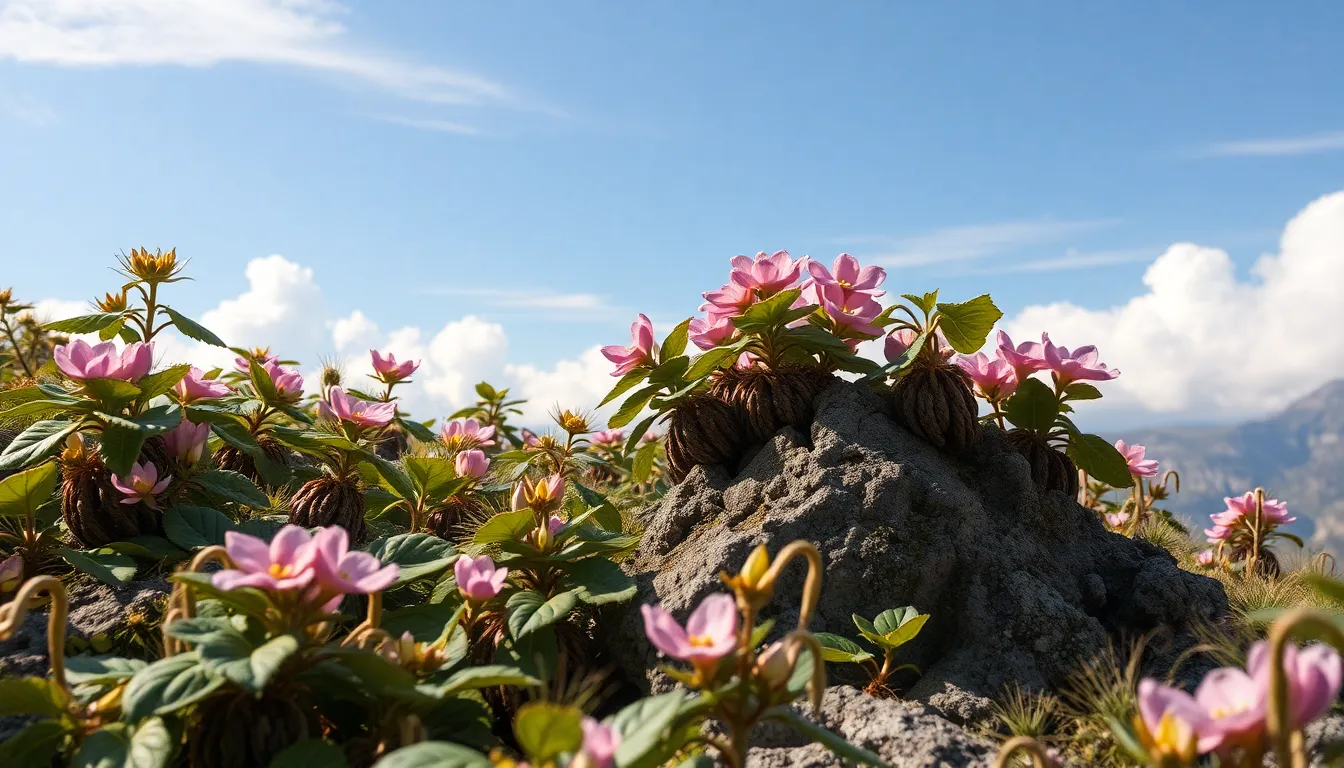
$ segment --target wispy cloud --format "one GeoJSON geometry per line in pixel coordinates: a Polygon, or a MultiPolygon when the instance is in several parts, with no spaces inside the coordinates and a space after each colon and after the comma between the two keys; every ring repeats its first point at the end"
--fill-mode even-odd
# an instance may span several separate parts
{"type": "Polygon", "coordinates": [[[393,115],[376,115],[372,118],[382,122],[427,131],[470,136],[479,136],[486,135],[484,131],[468,124],[447,120],[415,118],[393,115]]]}
{"type": "Polygon", "coordinates": [[[600,320],[624,313],[624,309],[613,305],[607,297],[589,293],[559,293],[540,290],[518,290],[471,288],[456,289],[429,289],[424,292],[430,295],[471,299],[486,305],[500,308],[547,312],[556,316],[574,319],[600,320]]]}
{"type": "Polygon", "coordinates": [[[55,110],[47,105],[25,96],[7,96],[0,93],[0,112],[24,124],[35,127],[44,127],[57,123],[59,118],[55,110]]]}
{"type": "Polygon", "coordinates": [[[1216,143],[1194,153],[1198,157],[1281,157],[1305,155],[1344,150],[1344,131],[1329,133],[1321,133],[1303,136],[1233,141],[1216,143]]]}
{"type": "Polygon", "coordinates": [[[869,254],[868,258],[875,263],[891,267],[908,267],[971,261],[993,255],[1013,252],[1025,247],[1054,243],[1076,236],[1115,226],[1119,220],[1096,220],[1062,221],[1043,219],[1000,222],[944,228],[913,237],[896,240],[887,239],[884,245],[880,238],[864,237],[878,252],[869,254]]]}
{"type": "Polygon", "coordinates": [[[0,8],[0,58],[69,67],[101,67],[171,65],[205,67],[227,61],[291,66],[338,75],[415,100],[451,104],[489,104],[520,107],[519,98],[501,83],[464,71],[416,62],[400,57],[351,44],[346,28],[337,18],[346,8],[332,0],[35,0],[11,0],[0,8]]]}
{"type": "Polygon", "coordinates": [[[981,274],[995,274],[1076,270],[1118,264],[1151,261],[1162,249],[1135,248],[1130,249],[1090,252],[1081,252],[1071,249],[1062,257],[1031,260],[989,267],[968,270],[968,273],[981,274]]]}

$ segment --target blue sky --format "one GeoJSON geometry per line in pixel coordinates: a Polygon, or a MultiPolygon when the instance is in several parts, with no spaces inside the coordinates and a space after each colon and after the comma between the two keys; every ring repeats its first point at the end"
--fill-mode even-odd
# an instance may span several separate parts
{"type": "Polygon", "coordinates": [[[144,2],[0,0],[0,241],[6,251],[2,281],[29,298],[86,299],[114,283],[104,268],[116,252],[137,245],[177,247],[198,280],[181,288],[178,304],[197,315],[248,290],[246,263],[275,253],[312,271],[332,318],[358,310],[384,330],[414,325],[431,335],[446,323],[471,314],[505,329],[510,363],[547,370],[602,343],[620,342],[635,310],[669,321],[685,317],[724,277],[730,255],[782,248],[827,259],[844,250],[887,266],[895,293],[940,289],[954,299],[990,292],[1011,319],[1029,306],[1065,301],[1092,311],[1115,307],[1145,293],[1143,271],[1173,243],[1190,241],[1227,252],[1241,281],[1255,258],[1276,251],[1284,224],[1314,199],[1344,188],[1344,50],[1338,45],[1344,6],[1325,3],[1276,9],[1262,3],[1180,4],[955,3],[474,3],[271,0],[144,2]]]}

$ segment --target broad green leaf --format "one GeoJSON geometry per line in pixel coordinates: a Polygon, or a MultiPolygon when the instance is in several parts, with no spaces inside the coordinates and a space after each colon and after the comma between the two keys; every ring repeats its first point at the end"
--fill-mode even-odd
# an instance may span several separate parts
{"type": "Polygon", "coordinates": [[[138,459],[146,437],[145,433],[137,428],[111,424],[103,428],[100,440],[99,451],[108,469],[114,474],[120,476],[127,476],[138,459]]]}
{"type": "Polygon", "coordinates": [[[53,681],[45,678],[29,677],[0,679],[0,716],[17,715],[37,715],[51,717],[59,717],[65,712],[66,693],[53,681]]]}
{"type": "MultiPolygon", "coordinates": [[[[781,327],[799,316],[790,309],[801,295],[801,289],[795,288],[780,293],[770,298],[752,305],[743,314],[733,318],[732,321],[735,327],[746,332],[759,332],[781,327]]],[[[817,308],[812,306],[803,316],[817,308]]]]}
{"type": "Polygon", "coordinates": [[[298,641],[293,634],[286,634],[271,639],[253,651],[249,659],[250,673],[250,683],[245,684],[255,692],[261,692],[281,668],[301,648],[298,641]]]}
{"type": "Polygon", "coordinates": [[[396,750],[380,759],[373,768],[490,768],[493,764],[489,758],[482,754],[462,745],[443,742],[425,742],[396,750]]]}
{"type": "Polygon", "coordinates": [[[414,482],[421,493],[431,494],[448,483],[457,478],[454,461],[448,458],[433,456],[407,456],[403,461],[406,472],[414,482]]]}
{"type": "Polygon", "coordinates": [[[15,470],[34,464],[59,451],[65,438],[76,431],[78,425],[74,422],[62,420],[43,420],[31,425],[16,437],[0,454],[0,471],[15,470]]]}
{"type": "Polygon", "coordinates": [[[652,414],[643,420],[635,427],[631,430],[629,435],[623,448],[623,455],[629,455],[649,431],[655,421],[659,418],[659,414],[652,414]]]}
{"type": "Polygon", "coordinates": [[[136,674],[127,686],[123,699],[124,719],[133,723],[155,714],[163,715],[179,710],[208,696],[226,682],[225,678],[212,672],[202,665],[196,653],[192,651],[168,657],[153,663],[136,674]]]}
{"type": "Polygon", "coordinates": [[[1067,386],[1064,394],[1068,400],[1094,400],[1102,398],[1102,394],[1095,386],[1085,382],[1074,382],[1067,386]]]}
{"type": "Polygon", "coordinates": [[[1059,414],[1059,407],[1054,395],[1049,386],[1037,379],[1029,378],[1020,383],[1016,391],[1003,405],[1005,416],[1015,427],[1040,432],[1045,432],[1052,428],[1059,414]]]}
{"type": "Polygon", "coordinates": [[[427,443],[433,443],[437,438],[436,434],[426,424],[408,418],[404,418],[399,416],[396,421],[406,432],[419,441],[427,443]]]}
{"type": "Polygon", "coordinates": [[[631,471],[631,480],[636,483],[644,483],[649,479],[658,453],[659,446],[656,441],[650,441],[641,445],[634,458],[631,471]]]}
{"type": "Polygon", "coordinates": [[[83,552],[61,547],[57,552],[75,569],[93,576],[103,583],[113,587],[120,587],[134,578],[137,568],[135,561],[126,555],[119,554],[109,548],[104,548],[83,552]]]}
{"type": "Polygon", "coordinates": [[[603,557],[592,557],[571,564],[566,570],[569,584],[577,588],[577,596],[583,602],[592,605],[600,605],[625,601],[633,598],[637,591],[637,587],[633,579],[622,571],[619,565],[603,557]]]}
{"type": "Polygon", "coordinates": [[[531,510],[524,509],[512,512],[503,512],[495,515],[477,530],[473,538],[473,545],[482,546],[507,541],[516,541],[536,526],[535,518],[531,510]]]}
{"type": "Polygon", "coordinates": [[[141,391],[139,398],[141,402],[148,402],[154,398],[171,392],[174,388],[190,370],[191,366],[187,364],[181,364],[145,376],[137,383],[141,391]]]}
{"type": "Polygon", "coordinates": [[[811,740],[821,744],[842,760],[887,768],[879,756],[865,749],[853,745],[837,734],[805,718],[790,707],[786,705],[769,709],[764,717],[784,724],[811,740]]]}
{"type": "Polygon", "coordinates": [[[213,333],[199,324],[167,306],[162,306],[161,309],[167,314],[178,331],[189,338],[219,347],[226,347],[223,341],[213,333]]]}
{"type": "Polygon", "coordinates": [[[269,768],[344,768],[348,765],[342,747],[313,737],[296,742],[279,753],[270,761],[269,768]]]}
{"type": "Polygon", "coordinates": [[[488,382],[482,381],[475,386],[476,393],[485,401],[489,402],[503,397],[488,382]]]}
{"type": "Polygon", "coordinates": [[[1130,473],[1127,460],[1113,445],[1099,436],[1071,431],[1067,453],[1077,467],[1087,472],[1090,476],[1115,488],[1127,488],[1133,486],[1133,479],[1130,473]]]}
{"type": "MultiPolygon", "coordinates": [[[[3,410],[0,413],[7,421],[23,419],[31,417],[45,418],[68,412],[84,412],[96,406],[88,401],[71,399],[43,398],[39,397],[34,399],[27,399],[3,410]]],[[[38,391],[34,386],[33,390],[38,391]]]]}
{"type": "Polygon", "coordinates": [[[608,421],[609,429],[617,429],[624,426],[634,419],[647,405],[660,389],[659,385],[651,385],[638,390],[627,398],[617,411],[608,421]]]}
{"type": "Polygon", "coordinates": [[[243,474],[227,470],[211,470],[192,477],[194,481],[207,491],[232,502],[256,509],[263,510],[271,507],[270,498],[243,474]]]}
{"type": "MultiPolygon", "coordinates": [[[[666,743],[674,725],[690,699],[682,691],[673,691],[668,693],[641,699],[625,707],[608,719],[607,724],[620,734],[621,740],[616,755],[616,764],[622,768],[631,768],[648,765],[648,760],[658,748],[666,743]]],[[[669,745],[675,750],[680,745],[669,745]]]]}
{"type": "Polygon", "coordinates": [[[501,686],[532,687],[541,685],[541,681],[518,668],[505,665],[478,665],[464,668],[450,676],[440,687],[440,694],[444,697],[465,691],[501,686]]]}
{"type": "Polygon", "coordinates": [[[0,517],[22,517],[36,516],[37,509],[49,500],[60,481],[59,465],[55,462],[50,461],[18,473],[0,481],[0,517]]]}
{"type": "Polygon", "coordinates": [[[544,702],[530,702],[519,709],[514,722],[514,732],[520,746],[533,761],[542,764],[563,753],[573,753],[578,751],[583,741],[582,721],[583,712],[576,707],[544,702]]]}
{"type": "Polygon", "coordinates": [[[937,304],[938,291],[937,290],[922,295],[908,294],[902,294],[902,298],[904,298],[920,309],[926,314],[931,313],[937,304]]]}
{"type": "Polygon", "coordinates": [[[912,605],[897,609],[889,609],[880,614],[873,622],[874,629],[883,636],[883,647],[894,649],[908,642],[916,636],[930,616],[926,614],[920,614],[912,605]]]}
{"type": "Polygon", "coordinates": [[[936,307],[941,318],[938,326],[952,348],[963,354],[972,355],[983,346],[988,335],[1003,314],[995,305],[989,295],[985,294],[962,303],[938,303],[936,307]]]}
{"type": "MultiPolygon", "coordinates": [[[[148,665],[144,660],[105,656],[81,656],[70,656],[66,660],[66,678],[71,685],[83,685],[87,684],[108,685],[128,679],[148,665]]],[[[0,681],[0,691],[3,691],[4,681],[0,681]]],[[[0,698],[1,706],[4,698],[0,698]]]]}
{"type": "Polygon", "coordinates": [[[742,350],[738,345],[727,345],[713,348],[702,353],[693,360],[685,376],[688,381],[697,381],[704,378],[713,372],[730,364],[738,358],[742,350]]]}
{"type": "Polygon", "coordinates": [[[225,532],[237,529],[236,524],[221,512],[210,508],[187,505],[178,505],[165,510],[163,517],[164,531],[168,539],[178,546],[188,550],[214,545],[225,545],[225,532]]]}
{"type": "Polygon", "coordinates": [[[389,488],[401,498],[408,500],[414,500],[417,495],[415,485],[410,476],[395,463],[382,458],[371,452],[362,452],[361,458],[372,465],[386,482],[389,488]]]}
{"type": "Polygon", "coordinates": [[[818,632],[814,634],[822,648],[823,660],[827,662],[845,662],[858,663],[874,658],[873,654],[847,638],[836,634],[818,632]]]}
{"type": "Polygon", "coordinates": [[[123,723],[114,723],[103,727],[86,738],[70,764],[74,768],[164,768],[168,765],[176,746],[176,740],[162,720],[152,716],[133,728],[123,723]]]}
{"type": "Polygon", "coordinates": [[[395,564],[400,569],[394,586],[405,584],[437,573],[450,566],[456,559],[458,554],[450,542],[428,534],[417,533],[413,534],[400,534],[375,541],[367,547],[367,551],[375,556],[384,564],[395,564]]]}
{"type": "Polygon", "coordinates": [[[852,614],[852,620],[856,627],[864,638],[875,644],[880,645],[883,639],[881,635],[869,620],[857,614],[852,614]]]}
{"type": "Polygon", "coordinates": [[[649,373],[648,383],[674,389],[681,385],[690,364],[690,358],[684,355],[678,355],[662,363],[649,373]]]}
{"type": "Polygon", "coordinates": [[[125,319],[124,317],[98,331],[99,340],[105,342],[119,335],[125,326],[125,319]]]}
{"type": "Polygon", "coordinates": [[[180,571],[170,576],[171,580],[187,584],[200,597],[212,598],[232,607],[241,613],[251,616],[260,617],[264,615],[270,605],[263,592],[257,589],[247,588],[228,590],[220,590],[212,584],[212,574],[180,571]]]}
{"type": "Polygon", "coordinates": [[[264,367],[254,359],[249,359],[249,366],[248,375],[254,391],[260,399],[269,404],[275,403],[279,398],[274,381],[264,367]]]}
{"type": "Polygon", "coordinates": [[[558,594],[528,610],[521,605],[517,611],[511,611],[509,617],[509,627],[511,635],[517,640],[541,628],[563,621],[576,606],[578,601],[576,590],[569,590],[558,594]]]}
{"type": "Polygon", "coordinates": [[[85,334],[97,332],[123,319],[122,313],[105,313],[101,312],[48,323],[42,327],[46,330],[60,333],[77,334],[85,334]]]}
{"type": "Polygon", "coordinates": [[[399,637],[405,632],[409,632],[419,642],[434,642],[441,638],[452,626],[456,625],[464,609],[464,605],[456,601],[444,601],[435,603],[424,603],[383,613],[382,628],[395,638],[399,637]]]}
{"type": "Polygon", "coordinates": [[[675,326],[665,339],[659,351],[659,361],[662,363],[682,355],[686,348],[688,339],[688,327],[692,319],[688,318],[675,326]]]}
{"type": "Polygon", "coordinates": [[[142,391],[137,385],[124,380],[105,378],[92,378],[81,381],[83,389],[92,397],[105,405],[107,410],[114,411],[119,410],[140,396],[142,391]]]}
{"type": "Polygon", "coordinates": [[[516,667],[528,674],[543,681],[550,681],[557,672],[559,665],[559,652],[555,633],[552,628],[548,627],[519,639],[515,639],[506,635],[496,649],[495,663],[516,667]]]}
{"type": "Polygon", "coordinates": [[[54,719],[41,719],[29,725],[18,733],[0,743],[0,766],[7,768],[49,768],[53,763],[53,758],[70,735],[67,729],[66,721],[54,719]]]}

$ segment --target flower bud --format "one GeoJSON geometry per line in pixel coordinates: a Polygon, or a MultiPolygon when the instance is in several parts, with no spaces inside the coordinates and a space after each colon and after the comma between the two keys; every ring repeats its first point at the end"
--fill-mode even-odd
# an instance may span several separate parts
{"type": "Polygon", "coordinates": [[[99,300],[95,300],[96,306],[102,311],[108,313],[120,313],[125,311],[127,307],[127,298],[124,290],[119,294],[106,293],[104,298],[99,300]]]}
{"type": "Polygon", "coordinates": [[[132,249],[129,256],[121,257],[122,268],[132,277],[151,283],[160,283],[171,279],[179,273],[184,265],[177,262],[175,248],[166,253],[157,250],[151,255],[146,248],[132,249]]]}
{"type": "Polygon", "coordinates": [[[23,578],[24,564],[22,556],[18,554],[12,554],[0,563],[0,594],[16,591],[22,583],[23,578]]]}
{"type": "Polygon", "coordinates": [[[755,672],[768,688],[777,689],[786,684],[791,676],[793,666],[788,658],[787,648],[783,642],[776,642],[771,645],[756,659],[755,672]]]}

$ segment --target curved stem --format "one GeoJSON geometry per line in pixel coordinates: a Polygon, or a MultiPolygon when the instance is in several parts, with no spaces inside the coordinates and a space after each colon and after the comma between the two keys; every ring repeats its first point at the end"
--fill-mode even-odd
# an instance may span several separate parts
{"type": "Polygon", "coordinates": [[[804,586],[799,619],[798,630],[805,631],[815,610],[820,598],[823,563],[820,553],[812,543],[802,540],[796,540],[785,546],[774,560],[762,581],[771,591],[780,573],[793,558],[800,556],[807,558],[809,569],[804,586]]]}
{"type": "Polygon", "coordinates": [[[1264,489],[1257,487],[1255,491],[1255,515],[1252,528],[1252,547],[1248,557],[1246,572],[1247,579],[1252,578],[1260,556],[1260,549],[1262,545],[1261,534],[1261,526],[1263,513],[1264,495],[1264,489]]]}
{"type": "Polygon", "coordinates": [[[1027,736],[1016,736],[1003,744],[994,764],[995,768],[1008,768],[1010,759],[1020,751],[1030,756],[1034,768],[1047,768],[1053,764],[1053,760],[1049,755],[1046,747],[1036,740],[1027,736]]]}
{"type": "Polygon", "coordinates": [[[820,713],[826,685],[826,674],[822,648],[818,640],[810,632],[795,630],[785,637],[787,660],[792,671],[804,647],[811,652],[813,663],[812,675],[809,684],[809,693],[814,712],[820,713]]]}
{"type": "MultiPolygon", "coordinates": [[[[162,620],[162,627],[165,656],[171,656],[186,650],[184,643],[169,635],[167,629],[174,620],[193,618],[196,606],[194,595],[187,584],[179,582],[175,584],[162,620]]],[[[202,549],[192,559],[184,571],[192,573],[200,573],[205,566],[213,562],[224,568],[233,568],[234,564],[224,547],[215,545],[202,549]]]]}
{"type": "Polygon", "coordinates": [[[8,639],[22,623],[29,609],[37,604],[36,597],[44,591],[50,598],[51,603],[47,635],[49,659],[53,681],[62,688],[68,697],[71,693],[65,677],[64,648],[69,606],[68,593],[59,579],[48,575],[33,577],[23,584],[9,604],[0,607],[0,639],[8,639]]]}
{"type": "Polygon", "coordinates": [[[1285,648],[1289,640],[1296,632],[1307,631],[1320,636],[1338,649],[1344,649],[1344,634],[1325,613],[1300,607],[1290,612],[1272,626],[1269,636],[1269,705],[1267,726],[1278,764],[1284,768],[1307,768],[1308,763],[1300,734],[1289,718],[1290,692],[1284,669],[1285,648]]]}

